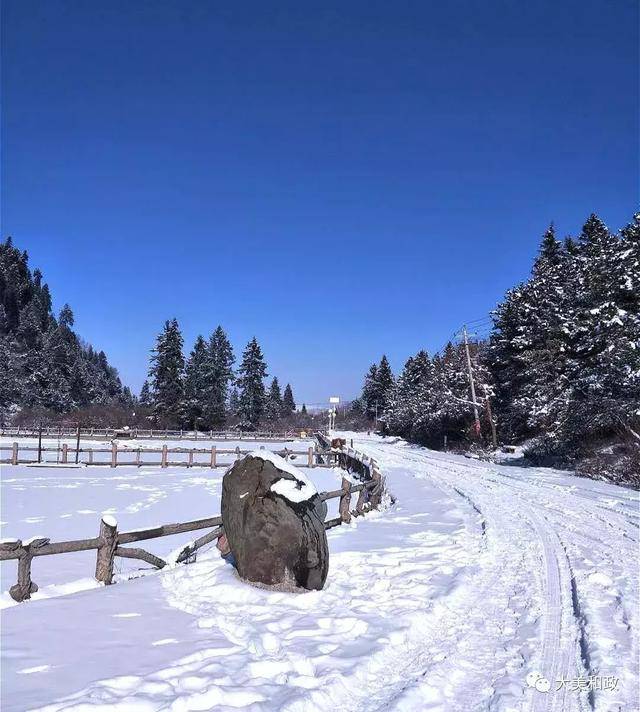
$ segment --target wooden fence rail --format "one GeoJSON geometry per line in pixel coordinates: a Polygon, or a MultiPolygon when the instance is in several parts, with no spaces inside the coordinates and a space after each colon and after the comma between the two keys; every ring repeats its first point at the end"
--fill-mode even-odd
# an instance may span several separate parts
{"type": "MultiPolygon", "coordinates": [[[[18,602],[26,600],[39,589],[31,578],[31,564],[35,557],[91,550],[96,550],[95,579],[107,585],[113,583],[115,557],[127,558],[140,560],[160,569],[168,564],[165,560],[139,547],[127,547],[123,545],[204,529],[213,529],[184,547],[176,559],[176,563],[188,563],[194,560],[196,552],[204,546],[216,540],[223,532],[221,515],[189,521],[159,525],[155,527],[118,532],[116,519],[106,514],[100,521],[98,536],[94,538],[57,542],[50,542],[49,538],[39,537],[23,541],[19,539],[0,539],[0,561],[18,560],[17,583],[10,588],[9,593],[18,602]]],[[[352,449],[327,448],[326,442],[319,438],[318,442],[323,451],[318,453],[312,447],[306,453],[309,458],[308,466],[318,466],[314,458],[322,458],[326,461],[321,466],[339,466],[343,469],[356,474],[363,480],[354,484],[349,478],[343,476],[340,489],[319,494],[323,501],[339,498],[339,516],[325,521],[326,530],[351,521],[351,516],[358,516],[380,505],[384,481],[374,460],[352,449]],[[355,508],[351,510],[351,497],[353,493],[360,493],[355,508]]],[[[164,457],[168,451],[165,446],[162,451],[164,457]]],[[[230,450],[231,453],[238,454],[238,450],[230,450]]]]}
{"type": "MultiPolygon", "coordinates": [[[[55,462],[41,459],[44,453],[56,453],[55,464],[65,465],[124,466],[158,466],[164,468],[171,466],[216,468],[229,466],[231,462],[217,459],[220,457],[231,456],[237,459],[253,451],[249,449],[242,449],[238,446],[232,449],[213,446],[206,448],[169,448],[166,444],[159,448],[144,448],[120,447],[115,441],[108,447],[72,447],[65,443],[60,446],[22,446],[16,441],[9,445],[0,445],[0,464],[51,464],[55,462]],[[161,455],[157,460],[143,459],[143,455],[161,455]],[[170,455],[187,456],[182,460],[170,460],[170,455]],[[36,453],[36,457],[20,457],[20,453],[36,453]],[[109,455],[104,459],[93,459],[96,454],[109,455]],[[200,460],[196,459],[195,455],[206,455],[206,459],[200,460]],[[3,457],[1,453],[9,453],[9,457],[3,457]]],[[[296,465],[302,467],[331,467],[337,464],[337,454],[319,453],[315,447],[311,446],[305,450],[293,450],[286,447],[275,452],[288,460],[303,458],[296,465]]]]}
{"type": "MultiPolygon", "coordinates": [[[[276,441],[289,441],[305,436],[301,430],[243,432],[245,431],[219,431],[211,430],[205,431],[131,428],[127,429],[121,428],[110,427],[106,428],[80,428],[80,436],[85,439],[105,439],[109,440],[117,437],[129,439],[158,439],[203,440],[276,441]]],[[[0,427],[0,437],[36,437],[40,435],[48,438],[77,437],[79,429],[75,426],[33,426],[0,427]]]]}

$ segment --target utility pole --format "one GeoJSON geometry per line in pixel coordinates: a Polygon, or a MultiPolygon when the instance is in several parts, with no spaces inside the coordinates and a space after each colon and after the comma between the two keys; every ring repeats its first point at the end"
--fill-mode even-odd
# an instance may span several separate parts
{"type": "Polygon", "coordinates": [[[475,386],[472,369],[466,325],[463,325],[463,335],[468,369],[470,382],[471,391],[474,413],[476,435],[480,438],[481,428],[478,408],[476,399],[475,386]]]}

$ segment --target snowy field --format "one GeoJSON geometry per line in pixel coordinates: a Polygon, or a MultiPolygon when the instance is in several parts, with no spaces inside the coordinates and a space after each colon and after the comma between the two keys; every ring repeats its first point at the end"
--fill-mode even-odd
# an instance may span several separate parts
{"type": "MultiPolygon", "coordinates": [[[[328,532],[331,560],[326,589],[302,594],[276,593],[242,584],[213,549],[198,557],[198,562],[127,580],[137,565],[127,560],[116,586],[78,590],[93,575],[94,553],[36,558],[32,577],[42,588],[42,597],[2,610],[2,710],[232,710],[433,710],[469,712],[483,710],[598,710],[638,710],[638,543],[639,501],[637,492],[552,470],[488,464],[354,433],[355,445],[378,459],[397,504],[328,532]],[[54,584],[71,583],[69,593],[54,584]]],[[[19,466],[2,468],[2,536],[68,538],[93,535],[101,512],[113,513],[122,529],[219,514],[222,470],[135,468],[38,469],[19,466]]],[[[145,543],[161,555],[183,545],[189,534],[145,543]]],[[[340,473],[317,469],[309,472],[320,490],[334,487],[340,473]]],[[[2,563],[3,591],[15,581],[15,562],[2,563]]]]}

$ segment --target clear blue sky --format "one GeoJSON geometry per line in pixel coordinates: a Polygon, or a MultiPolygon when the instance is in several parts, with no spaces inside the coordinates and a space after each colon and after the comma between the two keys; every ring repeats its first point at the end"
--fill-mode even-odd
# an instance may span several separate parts
{"type": "Polygon", "coordinates": [[[292,383],[298,401],[319,402],[334,394],[355,395],[368,364],[386,351],[396,371],[419,347],[436,350],[463,321],[486,315],[508,287],[527,275],[542,232],[553,219],[561,236],[576,232],[592,210],[616,229],[629,220],[638,198],[638,6],[636,0],[501,2],[283,2],[3,0],[2,7],[2,233],[27,250],[51,286],[57,308],[69,301],[81,336],[106,352],[126,383],[138,390],[145,375],[149,350],[166,317],[178,317],[189,349],[197,333],[207,334],[221,322],[239,351],[254,333],[262,345],[272,373],[292,383]]]}

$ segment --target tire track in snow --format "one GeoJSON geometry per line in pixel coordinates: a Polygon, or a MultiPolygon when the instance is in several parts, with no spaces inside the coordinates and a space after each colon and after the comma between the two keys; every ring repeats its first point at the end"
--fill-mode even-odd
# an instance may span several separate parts
{"type": "MultiPolygon", "coordinates": [[[[563,544],[553,527],[547,530],[547,520],[543,521],[536,510],[539,505],[522,503],[519,508],[519,513],[529,525],[529,530],[535,533],[542,558],[540,593],[545,602],[541,631],[541,671],[553,685],[557,679],[572,679],[588,671],[588,658],[586,654],[585,631],[581,624],[579,603],[568,556],[563,544]]],[[[489,497],[488,509],[496,520],[493,525],[502,530],[501,535],[510,539],[515,530],[503,513],[514,509],[514,500],[512,496],[505,497],[501,487],[507,483],[507,489],[517,489],[519,495],[529,495],[519,481],[504,483],[485,475],[488,468],[464,463],[449,464],[438,458],[429,457],[428,451],[410,454],[403,450],[400,462],[409,460],[425,470],[428,477],[453,491],[470,502],[476,511],[481,511],[475,502],[481,501],[483,494],[489,497]],[[459,465],[465,470],[474,470],[475,477],[462,483],[459,465]],[[434,466],[439,470],[437,474],[429,470],[434,466]]],[[[569,696],[566,684],[560,691],[546,694],[531,690],[531,709],[535,712],[564,712],[568,710],[583,710],[592,708],[592,701],[586,694],[569,696]]],[[[389,451],[380,447],[377,456],[383,464],[389,451]]],[[[523,540],[516,535],[515,540],[523,540]]]]}

